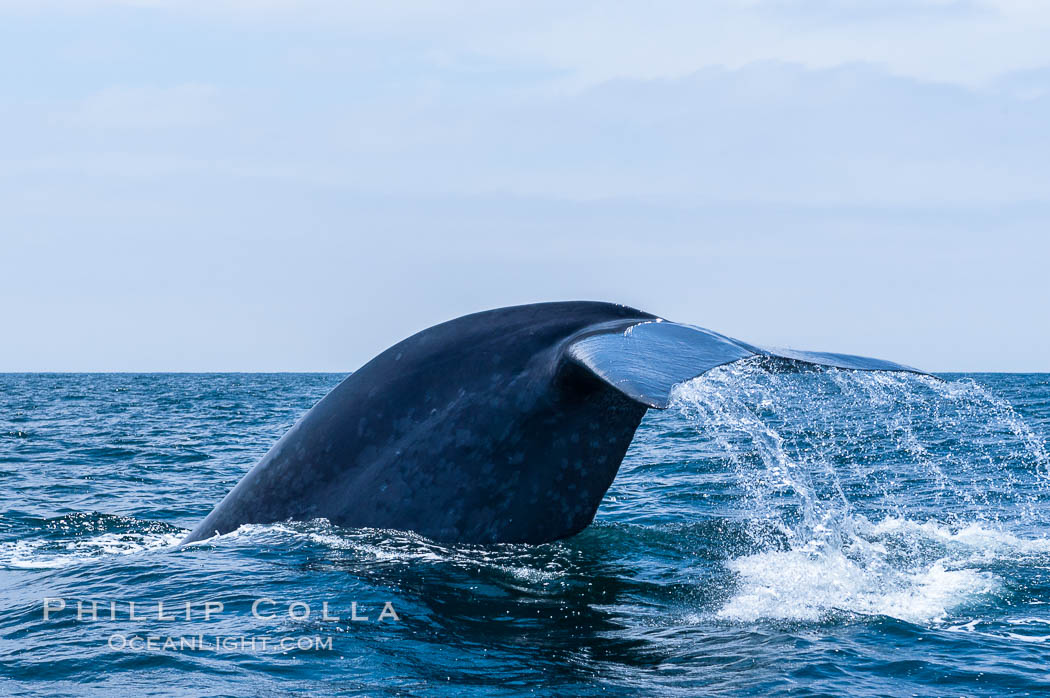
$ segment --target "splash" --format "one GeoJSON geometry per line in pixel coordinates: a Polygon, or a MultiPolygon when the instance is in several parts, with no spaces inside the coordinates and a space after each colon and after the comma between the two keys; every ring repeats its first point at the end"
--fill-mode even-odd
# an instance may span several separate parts
{"type": "Polygon", "coordinates": [[[1029,556],[1050,557],[1050,541],[1038,536],[1050,519],[1047,497],[1050,458],[1042,441],[1007,404],[971,380],[943,381],[927,376],[890,373],[859,373],[828,369],[805,371],[759,359],[726,365],[675,388],[671,402],[695,427],[701,439],[711,440],[739,481],[752,547],[750,553],[727,563],[739,582],[733,596],[719,609],[718,616],[743,622],[763,618],[808,621],[827,620],[841,614],[878,614],[912,622],[947,622],[958,610],[997,593],[1000,583],[993,567],[1029,556]]]}

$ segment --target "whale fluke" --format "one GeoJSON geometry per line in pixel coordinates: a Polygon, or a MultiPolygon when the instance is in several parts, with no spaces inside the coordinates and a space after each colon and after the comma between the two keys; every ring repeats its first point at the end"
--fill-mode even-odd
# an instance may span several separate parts
{"type": "Polygon", "coordinates": [[[921,372],[914,368],[888,361],[852,355],[818,352],[760,348],[703,328],[656,319],[625,327],[596,328],[593,332],[573,341],[568,348],[569,357],[627,396],[649,407],[662,409],[667,407],[673,387],[721,365],[756,355],[773,357],[806,364],[854,370],[873,370],[921,372]]]}
{"type": "Polygon", "coordinates": [[[339,526],[411,530],[438,541],[478,543],[516,542],[541,543],[572,536],[590,524],[647,408],[667,408],[673,386],[723,364],[758,355],[799,363],[852,369],[919,372],[901,364],[849,355],[761,348],[698,327],[670,322],[627,306],[596,302],[558,302],[509,307],[468,315],[427,329],[391,347],[352,374],[307,412],[182,542],[188,543],[231,531],[244,524],[324,518],[339,526]]]}

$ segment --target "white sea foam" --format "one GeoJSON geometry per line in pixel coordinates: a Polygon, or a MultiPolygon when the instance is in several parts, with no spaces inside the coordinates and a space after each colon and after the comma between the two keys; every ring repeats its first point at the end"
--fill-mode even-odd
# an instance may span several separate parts
{"type": "Polygon", "coordinates": [[[112,555],[125,555],[174,546],[186,533],[155,533],[145,534],[124,532],[120,533],[113,532],[63,541],[43,539],[31,539],[0,543],[0,566],[17,569],[48,569],[61,568],[112,555]]]}
{"type": "Polygon", "coordinates": [[[897,517],[890,517],[872,525],[862,515],[855,518],[857,532],[866,536],[882,536],[899,535],[941,543],[956,551],[969,551],[971,562],[980,558],[1015,559],[1020,556],[1037,555],[1050,553],[1050,537],[1026,538],[980,523],[972,523],[962,526],[952,527],[933,521],[917,522],[897,517]]]}
{"type": "Polygon", "coordinates": [[[275,535],[316,544],[334,551],[345,551],[362,559],[381,564],[436,564],[456,566],[464,568],[479,567],[498,571],[522,581],[533,583],[546,583],[564,576],[568,568],[566,562],[558,557],[534,559],[535,565],[520,564],[535,549],[530,546],[510,545],[493,548],[482,546],[449,546],[436,543],[414,533],[394,530],[385,531],[370,529],[341,529],[333,526],[324,518],[298,524],[250,524],[242,526],[230,533],[199,543],[216,542],[244,537],[257,539],[275,535]]]}
{"type": "MultiPolygon", "coordinates": [[[[1006,563],[1050,554],[1050,538],[1027,539],[976,523],[954,528],[933,521],[917,522],[893,516],[873,524],[858,515],[855,538],[842,549],[794,550],[757,553],[731,561],[728,567],[739,576],[739,587],[719,612],[721,618],[748,621],[760,618],[817,621],[837,612],[884,615],[911,622],[936,622],[945,620],[952,611],[997,590],[1000,581],[993,573],[979,569],[993,563],[1006,563]],[[900,548],[921,546],[935,544],[943,556],[928,562],[906,563],[900,561],[900,548]]],[[[1044,623],[1050,625],[1050,620],[1024,618],[1016,624],[1044,623]]],[[[965,623],[956,624],[953,629],[973,629],[965,623]]]]}
{"type": "Polygon", "coordinates": [[[1014,619],[1005,619],[1005,621],[991,621],[984,619],[975,619],[965,623],[954,624],[944,629],[950,632],[969,633],[986,637],[1039,644],[1050,640],[1050,635],[1038,634],[1046,631],[1046,626],[1050,624],[1050,619],[1029,617],[1014,619]],[[1026,630],[1030,632],[1017,632],[1017,630],[1026,630]]]}
{"type": "Polygon", "coordinates": [[[840,612],[888,616],[915,623],[924,623],[942,620],[956,607],[979,596],[993,592],[997,586],[997,579],[991,574],[970,569],[948,569],[942,561],[910,571],[878,569],[850,559],[842,553],[814,554],[798,551],[759,553],[730,562],[730,568],[740,576],[740,587],[717,614],[722,618],[748,622],[760,619],[819,621],[840,612]]]}

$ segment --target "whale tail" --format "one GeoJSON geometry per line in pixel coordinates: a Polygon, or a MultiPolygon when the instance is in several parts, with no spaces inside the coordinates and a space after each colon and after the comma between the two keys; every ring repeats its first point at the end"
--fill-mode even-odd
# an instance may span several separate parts
{"type": "Polygon", "coordinates": [[[665,321],[642,311],[609,303],[565,302],[501,308],[458,318],[419,332],[381,353],[338,385],[292,427],[183,541],[191,542],[234,530],[241,524],[324,518],[339,526],[411,530],[436,540],[467,543],[546,542],[571,536],[589,525],[615,475],[647,408],[668,408],[673,387],[723,364],[756,356],[791,362],[863,370],[916,371],[896,363],[840,354],[764,349],[697,327],[665,321]]]}
{"type": "Polygon", "coordinates": [[[912,367],[884,360],[845,354],[758,347],[699,327],[656,319],[626,326],[621,324],[593,328],[569,344],[565,353],[568,359],[584,367],[628,397],[648,407],[662,409],[668,406],[672,389],[675,385],[696,377],[718,366],[753,356],[764,356],[799,364],[868,371],[897,371],[925,373],[912,367]]]}

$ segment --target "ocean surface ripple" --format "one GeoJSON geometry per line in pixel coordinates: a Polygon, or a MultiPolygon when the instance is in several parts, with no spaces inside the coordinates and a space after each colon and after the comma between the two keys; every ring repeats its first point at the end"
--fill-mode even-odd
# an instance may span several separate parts
{"type": "Polygon", "coordinates": [[[343,377],[333,374],[0,374],[0,693],[145,695],[428,694],[730,695],[992,695],[1050,692],[1050,376],[1043,374],[912,375],[784,370],[750,360],[722,367],[675,389],[672,410],[648,413],[592,527],[573,539],[545,545],[448,546],[406,532],[340,529],[322,521],[255,526],[187,547],[175,545],[298,418],[343,377]],[[200,640],[197,647],[160,647],[167,638],[200,640]],[[153,637],[153,648],[126,643],[153,637]],[[222,604],[206,621],[205,604],[222,604]]]}

